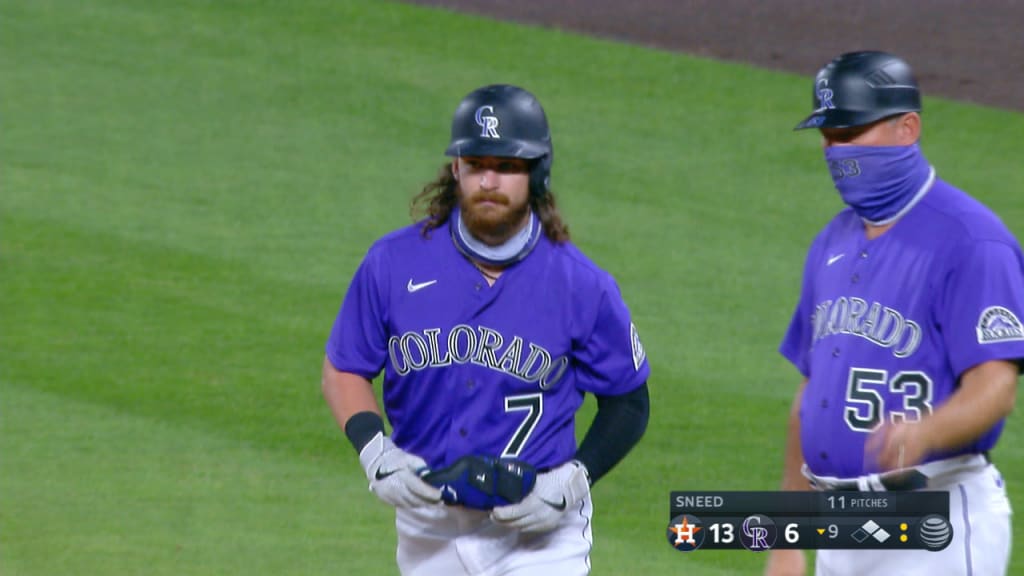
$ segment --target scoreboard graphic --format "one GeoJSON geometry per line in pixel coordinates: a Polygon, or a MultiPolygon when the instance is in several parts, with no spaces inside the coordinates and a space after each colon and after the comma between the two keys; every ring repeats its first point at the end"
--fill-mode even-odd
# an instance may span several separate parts
{"type": "Polygon", "coordinates": [[[744,549],[757,552],[773,549],[916,549],[938,551],[947,547],[954,536],[949,519],[949,492],[912,491],[908,492],[670,492],[670,518],[666,533],[669,543],[679,551],[687,552],[702,549],[744,549]]]}

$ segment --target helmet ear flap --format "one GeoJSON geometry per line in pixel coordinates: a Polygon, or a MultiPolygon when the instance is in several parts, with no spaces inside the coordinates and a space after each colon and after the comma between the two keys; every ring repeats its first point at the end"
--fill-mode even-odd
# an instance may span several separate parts
{"type": "Polygon", "coordinates": [[[550,189],[550,175],[552,160],[552,154],[550,153],[530,163],[529,186],[530,194],[535,197],[540,197],[546,194],[550,189]]]}

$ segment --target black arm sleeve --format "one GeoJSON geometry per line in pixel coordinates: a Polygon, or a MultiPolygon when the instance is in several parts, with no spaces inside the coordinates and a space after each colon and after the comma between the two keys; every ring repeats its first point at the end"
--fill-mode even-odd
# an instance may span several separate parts
{"type": "Polygon", "coordinates": [[[647,427],[650,409],[648,387],[645,383],[638,388],[626,394],[617,396],[597,396],[597,410],[594,419],[577,452],[575,458],[585,465],[590,475],[590,481],[592,485],[620,462],[642,437],[647,427]]]}

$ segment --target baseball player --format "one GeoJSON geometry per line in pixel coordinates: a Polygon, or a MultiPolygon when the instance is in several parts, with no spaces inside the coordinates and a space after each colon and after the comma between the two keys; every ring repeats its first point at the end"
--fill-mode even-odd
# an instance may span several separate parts
{"type": "Polygon", "coordinates": [[[425,212],[425,218],[374,242],[355,274],[329,336],[323,368],[323,391],[334,416],[357,451],[373,494],[396,509],[397,562],[402,574],[485,575],[588,574],[590,565],[592,503],[589,489],[630,451],[645,431],[649,411],[647,358],[615,280],[572,245],[550,189],[552,146],[547,119],[538,99],[520,87],[493,84],[468,93],[455,110],[446,162],[438,178],[413,199],[413,213],[425,212]],[[574,418],[587,392],[597,397],[597,415],[578,448],[574,433],[574,418]],[[383,371],[381,398],[392,431],[388,435],[370,382],[383,371]]]}
{"type": "MultiPolygon", "coordinates": [[[[992,210],[940,178],[918,147],[922,126],[920,91],[908,63],[884,52],[856,52],[840,55],[819,72],[814,81],[814,112],[796,127],[820,129],[825,160],[845,207],[814,239],[805,262],[800,299],[779,351],[804,375],[791,410],[785,460],[784,489],[861,490],[948,490],[954,539],[942,552],[920,551],[819,550],[815,575],[1005,575],[1011,546],[1010,508],[1003,481],[990,456],[1014,403],[1020,362],[1024,355],[1024,257],[1017,241],[992,210]]],[[[804,558],[800,551],[772,551],[766,574],[804,574],[804,558]]]]}

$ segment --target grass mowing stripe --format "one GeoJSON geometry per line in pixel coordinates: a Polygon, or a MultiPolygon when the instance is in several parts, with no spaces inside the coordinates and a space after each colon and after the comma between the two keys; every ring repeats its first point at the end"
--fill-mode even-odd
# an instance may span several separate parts
{"type": "Polygon", "coordinates": [[[341,294],[327,295],[318,288],[270,281],[243,264],[136,243],[132,244],[107,236],[4,215],[0,221],[11,240],[6,243],[3,312],[4,321],[19,328],[1,334],[6,375],[39,389],[110,405],[118,409],[235,435],[303,453],[328,450],[339,441],[319,392],[319,364],[330,318],[336,310],[341,294]]]}
{"type": "Polygon", "coordinates": [[[0,422],[0,445],[5,473],[0,476],[0,549],[5,575],[120,574],[178,575],[193,574],[281,574],[388,573],[393,537],[387,506],[352,506],[352,502],[366,502],[365,483],[348,477],[338,466],[314,460],[301,453],[289,454],[199,430],[191,426],[51,394],[5,379],[0,385],[5,417],[0,422]]]}

